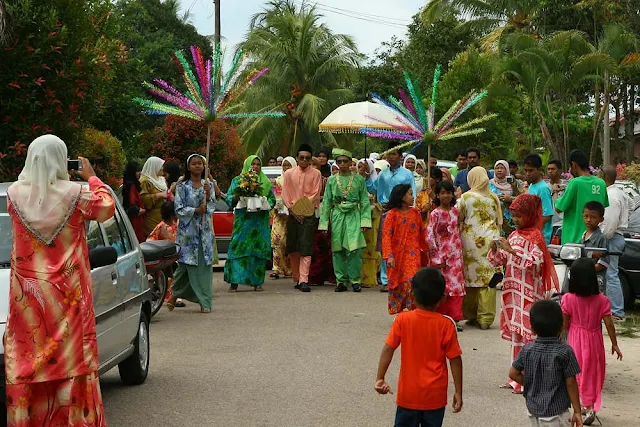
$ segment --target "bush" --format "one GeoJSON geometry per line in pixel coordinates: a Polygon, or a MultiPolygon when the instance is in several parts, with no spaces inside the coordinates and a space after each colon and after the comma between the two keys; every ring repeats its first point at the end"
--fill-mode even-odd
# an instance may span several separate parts
{"type": "MultiPolygon", "coordinates": [[[[162,158],[166,161],[177,161],[182,166],[188,156],[193,153],[206,154],[207,127],[206,123],[175,116],[167,116],[162,127],[157,127],[153,130],[146,133],[142,139],[144,145],[150,148],[151,154],[162,158]]],[[[213,123],[211,135],[210,161],[212,176],[217,180],[220,187],[223,191],[229,186],[232,178],[240,173],[244,157],[244,153],[240,146],[238,133],[233,125],[223,120],[218,120],[213,123]]]]}
{"type": "Polygon", "coordinates": [[[93,128],[85,128],[82,133],[80,142],[72,146],[69,150],[75,157],[79,156],[86,157],[91,163],[95,170],[97,176],[114,189],[118,189],[122,182],[122,176],[126,162],[126,158],[122,148],[121,142],[108,131],[100,131],[93,128]]]}

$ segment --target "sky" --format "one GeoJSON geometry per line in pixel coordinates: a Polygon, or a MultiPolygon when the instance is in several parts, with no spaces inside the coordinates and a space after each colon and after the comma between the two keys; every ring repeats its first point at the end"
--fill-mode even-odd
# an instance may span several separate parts
{"type": "MultiPolygon", "coordinates": [[[[388,41],[395,35],[400,38],[405,38],[406,30],[405,26],[411,22],[411,19],[428,0],[352,0],[348,2],[341,0],[316,0],[308,2],[316,4],[319,13],[323,15],[323,20],[333,32],[351,35],[355,40],[361,52],[370,56],[380,46],[383,41],[388,41]]],[[[224,42],[233,47],[243,40],[248,28],[249,21],[254,14],[262,11],[268,2],[264,0],[221,0],[221,31],[224,42]]],[[[213,0],[180,0],[182,7],[181,13],[190,9],[192,23],[202,35],[210,35],[214,33],[213,0]]],[[[303,0],[293,0],[298,4],[303,0]]]]}

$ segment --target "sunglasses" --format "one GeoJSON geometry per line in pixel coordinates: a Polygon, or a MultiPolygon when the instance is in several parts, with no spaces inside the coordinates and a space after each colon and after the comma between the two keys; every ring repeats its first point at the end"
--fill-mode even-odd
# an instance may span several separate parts
{"type": "Polygon", "coordinates": [[[301,160],[306,161],[304,160],[308,161],[312,159],[312,157],[310,156],[298,156],[298,159],[301,160]]]}
{"type": "Polygon", "coordinates": [[[336,162],[338,164],[343,164],[350,163],[353,161],[346,159],[337,159],[336,162]]]}

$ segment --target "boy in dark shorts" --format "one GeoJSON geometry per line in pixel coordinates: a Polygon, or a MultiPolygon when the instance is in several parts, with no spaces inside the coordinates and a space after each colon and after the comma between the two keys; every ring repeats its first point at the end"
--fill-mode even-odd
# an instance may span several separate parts
{"type": "Polygon", "coordinates": [[[423,268],[415,276],[412,284],[415,300],[416,310],[400,313],[395,320],[382,351],[379,364],[377,378],[374,388],[380,394],[392,393],[391,388],[384,379],[397,347],[401,346],[401,363],[397,399],[397,410],[394,427],[417,427],[422,426],[435,427],[442,426],[447,400],[448,374],[446,361],[448,358],[455,386],[455,392],[453,400],[453,412],[459,412],[462,408],[462,367],[461,350],[458,343],[455,323],[452,319],[435,312],[437,307],[445,298],[445,279],[438,270],[431,268],[423,268]]]}
{"type": "Polygon", "coordinates": [[[563,318],[561,308],[556,302],[549,300],[540,300],[533,305],[530,311],[531,326],[537,337],[536,341],[526,344],[513,363],[509,373],[510,378],[524,386],[524,393],[531,427],[554,427],[583,426],[579,394],[576,378],[580,368],[572,348],[567,344],[561,342],[559,336],[563,326],[563,318]],[[570,405],[573,409],[573,415],[569,410],[570,405]]]}

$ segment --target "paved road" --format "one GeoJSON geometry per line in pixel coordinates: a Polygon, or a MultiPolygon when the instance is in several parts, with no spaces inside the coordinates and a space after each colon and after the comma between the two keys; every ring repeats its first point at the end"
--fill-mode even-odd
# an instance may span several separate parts
{"type": "MultiPolygon", "coordinates": [[[[335,294],[331,287],[314,288],[310,294],[303,294],[293,289],[290,279],[267,280],[264,293],[247,291],[229,295],[220,273],[215,273],[214,314],[201,315],[194,304],[170,313],[164,308],[153,320],[151,327],[152,351],[150,376],[144,386],[127,388],[121,385],[115,369],[103,378],[102,387],[109,427],[153,426],[288,427],[336,426],[345,427],[391,426],[395,409],[393,396],[378,396],[373,389],[379,354],[392,320],[386,312],[386,298],[376,290],[365,290],[360,294],[349,293],[335,294]]],[[[509,365],[508,347],[495,328],[489,331],[467,330],[459,335],[464,354],[464,408],[460,414],[446,413],[445,426],[478,426],[507,427],[527,425],[524,399],[497,387],[505,380],[509,365]]],[[[608,356],[608,374],[601,420],[606,427],[640,425],[640,414],[637,408],[640,390],[640,340],[620,340],[626,361],[615,362],[608,356]]],[[[399,353],[390,368],[389,383],[396,386],[399,367],[399,353]]]]}

